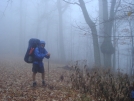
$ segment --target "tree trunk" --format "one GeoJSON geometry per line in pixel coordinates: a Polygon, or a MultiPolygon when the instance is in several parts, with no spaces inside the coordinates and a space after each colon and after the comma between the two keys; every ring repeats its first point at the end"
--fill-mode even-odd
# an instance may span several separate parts
{"type": "Polygon", "coordinates": [[[104,29],[104,36],[105,34],[104,40],[101,46],[101,52],[103,53],[104,59],[104,66],[107,67],[112,67],[111,62],[111,56],[114,52],[114,48],[111,41],[112,30],[113,22],[114,14],[114,10],[116,2],[116,0],[112,0],[111,3],[111,7],[109,15],[110,14],[108,17],[108,4],[107,0],[103,0],[103,6],[102,4],[103,8],[103,15],[104,29]]]}
{"type": "MultiPolygon", "coordinates": [[[[131,66],[133,70],[134,68],[134,41],[133,43],[134,39],[133,41],[134,31],[134,21],[133,19],[131,25],[131,29],[132,41],[132,58],[131,56],[132,60],[132,66],[131,66]]],[[[134,4],[134,0],[132,0],[132,4],[134,4]]],[[[133,77],[134,75],[134,69],[133,71],[133,77]]],[[[134,5],[133,7],[133,12],[134,10],[134,5]]]]}
{"type": "Polygon", "coordinates": [[[20,0],[20,35],[19,42],[20,40],[19,49],[19,53],[20,55],[24,55],[25,48],[24,43],[25,39],[24,41],[24,37],[25,27],[24,29],[25,21],[27,20],[24,19],[25,17],[23,13],[23,0],[20,0]]]}
{"type": "Polygon", "coordinates": [[[107,67],[111,66],[111,61],[110,63],[111,59],[111,54],[106,54],[105,52],[104,57],[104,61],[105,67],[107,67]]]}
{"type": "MultiPolygon", "coordinates": [[[[102,0],[98,0],[99,2],[99,24],[100,22],[99,27],[99,34],[100,36],[104,36],[104,28],[103,24],[101,24],[103,21],[103,13],[102,0]]],[[[102,52],[100,52],[101,64],[103,66],[104,66],[104,62],[103,59],[104,61],[103,56],[102,52]]],[[[104,41],[104,37],[99,37],[99,45],[100,47],[103,41],[104,41]]]]}
{"type": "MultiPolygon", "coordinates": [[[[113,57],[113,70],[117,69],[116,68],[116,52],[114,52],[113,57]]],[[[114,22],[113,29],[113,36],[115,36],[116,30],[116,26],[117,28],[116,23],[117,22],[114,22]]],[[[113,40],[113,44],[115,48],[116,48],[116,37],[114,37],[113,40]]],[[[115,49],[115,50],[116,50],[116,49],[115,49]]]]}
{"type": "Polygon", "coordinates": [[[19,50],[19,54],[22,54],[22,46],[21,48],[22,44],[22,39],[21,41],[22,37],[22,33],[23,35],[22,30],[22,0],[20,0],[20,37],[19,42],[20,40],[19,50]]]}
{"type": "Polygon", "coordinates": [[[60,55],[59,53],[60,57],[60,62],[64,62],[66,60],[65,56],[65,52],[64,47],[65,49],[64,45],[64,41],[62,40],[64,40],[63,35],[63,23],[62,12],[61,1],[60,0],[56,1],[58,2],[58,6],[59,20],[59,50],[57,51],[60,51],[60,55]]]}
{"type": "Polygon", "coordinates": [[[85,4],[83,0],[79,0],[80,6],[81,8],[86,22],[91,29],[93,40],[94,53],[95,65],[100,66],[101,65],[100,60],[100,54],[98,41],[98,37],[96,28],[95,24],[91,19],[88,14],[87,10],[85,6],[85,4]]]}

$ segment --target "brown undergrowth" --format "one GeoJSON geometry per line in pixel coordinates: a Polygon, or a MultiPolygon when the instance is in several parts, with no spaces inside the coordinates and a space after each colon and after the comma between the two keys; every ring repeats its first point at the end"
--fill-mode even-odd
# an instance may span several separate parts
{"type": "Polygon", "coordinates": [[[88,99],[84,101],[93,101],[91,100],[98,101],[130,101],[130,92],[129,88],[131,84],[131,80],[129,76],[120,72],[114,73],[109,69],[99,68],[94,68],[89,70],[85,68],[82,70],[80,70],[76,65],[75,67],[75,71],[73,72],[71,76],[72,88],[80,91],[80,94],[83,94],[85,99],[88,99]]]}
{"type": "Polygon", "coordinates": [[[89,70],[88,71],[85,67],[82,71],[76,65],[75,68],[71,70],[71,69],[67,70],[62,68],[58,68],[56,67],[61,67],[63,66],[58,66],[50,62],[50,67],[48,72],[48,67],[46,62],[45,64],[45,68],[46,74],[45,78],[47,85],[46,87],[42,87],[41,82],[41,75],[37,73],[36,81],[37,79],[37,87],[34,88],[30,85],[32,85],[32,64],[28,64],[23,61],[19,59],[12,59],[7,61],[5,60],[1,60],[0,63],[0,101],[129,101],[129,92],[130,80],[128,76],[121,73],[116,73],[116,74],[111,72],[110,69],[96,68],[89,70]]]}

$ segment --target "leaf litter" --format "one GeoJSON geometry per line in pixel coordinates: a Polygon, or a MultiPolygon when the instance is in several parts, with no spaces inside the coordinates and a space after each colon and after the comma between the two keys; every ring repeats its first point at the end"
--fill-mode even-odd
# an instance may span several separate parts
{"type": "Polygon", "coordinates": [[[37,87],[33,88],[32,85],[32,64],[29,65],[22,61],[16,60],[12,60],[8,61],[2,60],[4,61],[0,61],[0,97],[1,101],[74,101],[78,96],[77,97],[77,92],[73,94],[69,92],[72,92],[69,82],[67,82],[67,80],[69,76],[66,70],[60,68],[56,68],[56,66],[55,65],[51,65],[51,67],[49,71],[49,80],[48,77],[47,64],[46,62],[45,68],[46,74],[45,78],[47,86],[45,87],[44,88],[41,84],[41,74],[39,73],[37,73],[36,78],[37,83],[37,87]],[[60,76],[64,73],[66,74],[66,78],[65,76],[64,80],[60,80],[60,76]]]}

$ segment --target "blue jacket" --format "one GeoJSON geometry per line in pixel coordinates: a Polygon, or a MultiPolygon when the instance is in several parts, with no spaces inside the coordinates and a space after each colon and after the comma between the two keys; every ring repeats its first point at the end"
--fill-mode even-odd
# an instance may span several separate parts
{"type": "Polygon", "coordinates": [[[49,58],[51,57],[47,56],[47,52],[48,53],[45,48],[43,48],[39,46],[40,47],[36,47],[34,53],[34,60],[33,64],[37,64],[41,67],[43,67],[43,62],[42,62],[44,58],[44,57],[48,59],[49,58]]]}

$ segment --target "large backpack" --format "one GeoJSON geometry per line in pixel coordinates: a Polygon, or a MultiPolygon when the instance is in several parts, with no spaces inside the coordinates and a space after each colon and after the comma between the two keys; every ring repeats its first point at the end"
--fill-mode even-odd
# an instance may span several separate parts
{"type": "Polygon", "coordinates": [[[34,59],[34,50],[38,45],[39,47],[40,41],[39,39],[31,38],[29,41],[28,47],[24,58],[24,61],[28,63],[33,63],[34,59]]]}

